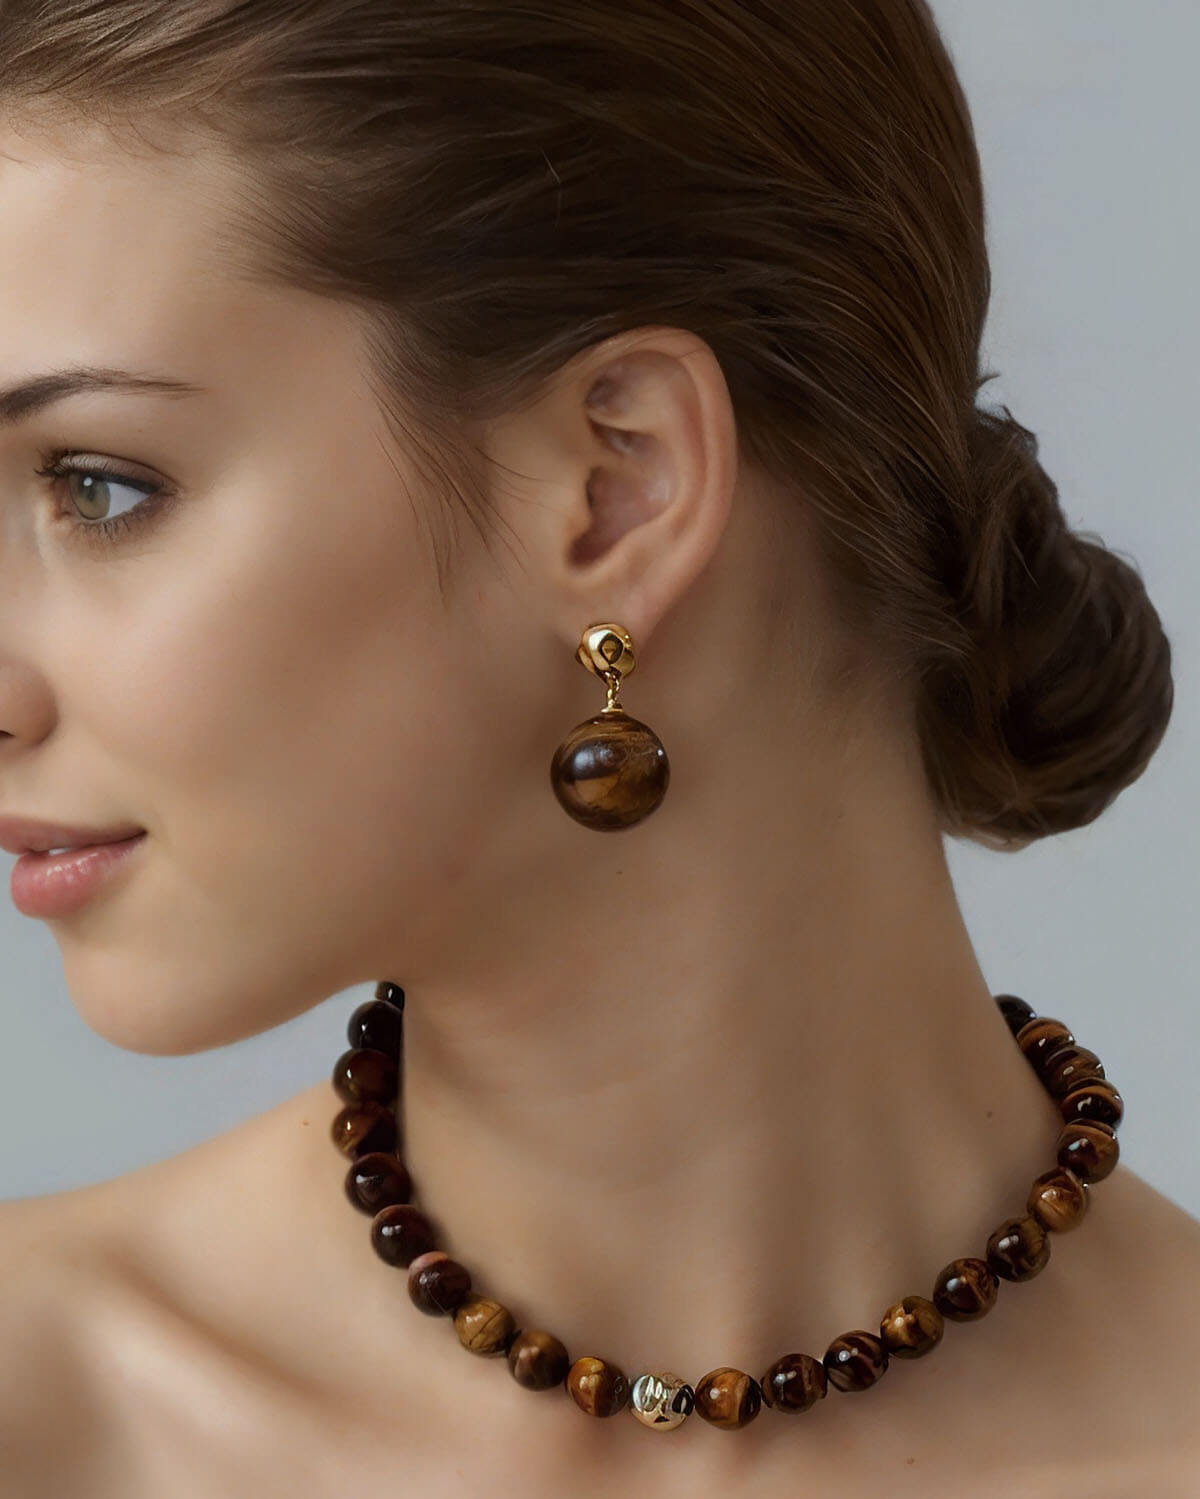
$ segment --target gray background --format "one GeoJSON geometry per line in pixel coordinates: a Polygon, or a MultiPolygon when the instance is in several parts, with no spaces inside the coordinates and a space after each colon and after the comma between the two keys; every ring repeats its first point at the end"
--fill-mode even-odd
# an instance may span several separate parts
{"type": "MultiPolygon", "coordinates": [[[[1126,1101],[1121,1158],[1163,1192],[1200,1217],[1200,1158],[1196,1129],[1199,957],[1195,831],[1200,802],[1194,769],[1200,744],[1196,683],[1200,638],[1194,353],[1200,334],[1196,280],[1200,256],[1200,211],[1194,165],[1200,134],[1193,70],[1200,47],[1200,4],[1187,0],[942,0],[936,7],[972,105],[984,166],[995,289],[983,363],[1001,374],[983,390],[986,404],[1003,402],[1040,437],[1042,462],[1058,484],[1068,518],[1137,562],[1173,642],[1177,693],[1172,727],[1145,775],[1092,826],[1007,856],[952,842],[948,852],[963,908],[991,990],[1021,993],[1042,1013],[1059,1014],[1104,1060],[1126,1101]]],[[[88,1031],[71,1006],[50,929],[15,912],[6,889],[13,857],[0,854],[0,1196],[23,1196],[92,1183],[177,1152],[247,1118],[326,1075],[344,1045],[344,1022],[370,984],[334,997],[288,1024],[223,1050],[178,1059],[126,1054],[88,1031]]]]}

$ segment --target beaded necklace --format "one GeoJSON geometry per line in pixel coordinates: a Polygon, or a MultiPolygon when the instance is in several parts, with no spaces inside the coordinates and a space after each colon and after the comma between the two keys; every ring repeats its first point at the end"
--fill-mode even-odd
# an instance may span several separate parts
{"type": "Polygon", "coordinates": [[[343,1105],[332,1123],[332,1141],[351,1161],[344,1186],[351,1205],[371,1217],[370,1240],[383,1262],[406,1269],[411,1302],[427,1314],[451,1318],[462,1347],[479,1356],[504,1357],[517,1384],[534,1391],[563,1387],[579,1409],[592,1417],[608,1417],[625,1408],[649,1430],[674,1430],[694,1411],[718,1429],[742,1429],[765,1407],[787,1414],[808,1410],[832,1388],[843,1393],[863,1392],[877,1384],[893,1360],[926,1356],[942,1339],[946,1321],[976,1321],[994,1307],[1001,1281],[1025,1282],[1041,1272],[1050,1258],[1050,1235],[1077,1228],[1086,1214],[1090,1187],[1110,1174],[1118,1162],[1117,1128],[1123,1118],[1123,1102],[1094,1052],[1078,1046],[1063,1021],[1038,1016],[1024,1000],[1005,993],[994,998],[1020,1050],[1060,1109],[1064,1124],[1056,1143],[1056,1164],[1033,1180],[1023,1214],[1005,1219],[989,1236],[983,1255],[954,1258],[939,1271],[930,1296],[908,1295],[885,1311],[875,1332],[857,1328],[835,1337],[821,1358],[804,1352],[786,1352],[758,1377],[729,1366],[714,1368],[693,1384],[670,1372],[641,1372],[632,1381],[611,1361],[589,1353],[572,1359],[563,1343],[549,1331],[522,1326],[507,1307],[474,1291],[469,1270],[438,1246],[438,1229],[415,1201],[414,1183],[403,1160],[397,1107],[402,1095],[404,990],[384,980],[350,1018],[347,1036],[351,1047],[338,1058],[331,1081],[343,1105]]]}

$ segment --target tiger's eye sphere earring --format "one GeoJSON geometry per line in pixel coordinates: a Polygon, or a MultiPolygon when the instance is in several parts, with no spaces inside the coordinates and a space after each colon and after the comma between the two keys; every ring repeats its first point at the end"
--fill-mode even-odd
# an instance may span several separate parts
{"type": "Polygon", "coordinates": [[[670,770],[667,754],[658,736],[644,723],[630,716],[618,702],[622,681],[634,671],[636,663],[633,642],[627,631],[616,623],[595,623],[584,630],[576,655],[584,667],[607,683],[607,704],[599,713],[574,727],[555,752],[549,773],[556,797],[566,812],[583,826],[599,831],[618,830],[645,819],[660,805],[668,786],[670,770]]]}

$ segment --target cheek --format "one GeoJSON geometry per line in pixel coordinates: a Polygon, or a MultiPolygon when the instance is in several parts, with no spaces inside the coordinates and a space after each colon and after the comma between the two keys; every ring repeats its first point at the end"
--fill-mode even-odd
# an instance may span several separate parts
{"type": "MultiPolygon", "coordinates": [[[[434,938],[434,923],[451,915],[436,870],[460,865],[500,806],[494,787],[504,768],[481,762],[512,685],[482,661],[474,627],[442,609],[424,552],[378,535],[303,538],[295,533],[271,546],[221,546],[219,567],[199,556],[156,605],[146,588],[139,620],[121,628],[139,647],[110,657],[100,698],[123,813],[152,829],[145,878],[130,887],[126,911],[138,938],[123,947],[151,988],[114,982],[92,991],[91,1004],[103,1009],[105,993],[122,994],[129,1024],[141,1027],[133,1049],[159,1051],[223,1043],[288,1016],[355,982],[387,976],[367,966],[376,955],[405,953],[434,938]],[[171,1011],[155,1013],[151,992],[169,997],[171,1011]],[[192,1004],[184,1004],[181,984],[197,986],[192,1004]]],[[[119,1016],[112,1012],[94,1027],[118,1040],[119,1016]]]]}

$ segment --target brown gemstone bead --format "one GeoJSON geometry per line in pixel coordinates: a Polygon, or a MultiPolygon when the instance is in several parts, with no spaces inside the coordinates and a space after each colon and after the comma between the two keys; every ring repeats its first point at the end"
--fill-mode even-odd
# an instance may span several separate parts
{"type": "Polygon", "coordinates": [[[619,708],[597,714],[571,730],[555,752],[550,769],[551,782],[558,801],[575,820],[594,830],[614,830],[641,821],[658,808],[668,788],[670,769],[664,746],[651,728],[619,708]]]}
{"type": "Polygon", "coordinates": [[[516,1331],[515,1321],[510,1311],[499,1303],[471,1292],[455,1311],[455,1328],[460,1342],[467,1350],[482,1356],[491,1356],[506,1353],[516,1331]]]}
{"type": "Polygon", "coordinates": [[[779,1358],[765,1372],[760,1381],[763,1402],[772,1408],[786,1413],[801,1412],[809,1409],[827,1394],[827,1372],[822,1361],[806,1353],[790,1353],[779,1358]]]}
{"type": "Polygon", "coordinates": [[[1050,1258],[1050,1245],[1046,1229],[1036,1217],[1027,1215],[1008,1219],[993,1232],[987,1241],[986,1258],[989,1268],[999,1277],[1016,1283],[1032,1279],[1044,1268],[1050,1258]]]}
{"type": "Polygon", "coordinates": [[[948,1263],[938,1275],[932,1298],[936,1307],[947,1317],[959,1322],[973,1320],[986,1314],[996,1302],[999,1286],[999,1279],[984,1259],[970,1256],[958,1258],[948,1263]]]}
{"type": "Polygon", "coordinates": [[[1106,1124],[1116,1130],[1123,1117],[1123,1099],[1111,1082],[1102,1078],[1083,1081],[1061,1100],[1061,1112],[1065,1122],[1072,1123],[1081,1120],[1106,1124]]]}
{"type": "Polygon", "coordinates": [[[1064,1046],[1074,1043],[1075,1037],[1061,1020],[1047,1017],[1038,1017],[1029,1021],[1016,1032],[1016,1041],[1026,1058],[1040,1075],[1042,1067],[1051,1054],[1064,1046]]]}
{"type": "Polygon", "coordinates": [[[390,1004],[394,1008],[403,1013],[405,1005],[405,992],[403,988],[391,981],[384,980],[377,983],[374,993],[377,1000],[390,1004]]]}
{"type": "Polygon", "coordinates": [[[926,1354],[940,1342],[944,1334],[944,1317],[931,1300],[919,1295],[911,1295],[905,1297],[886,1312],[880,1323],[880,1337],[889,1355],[904,1358],[914,1358],[926,1354]]]}
{"type": "Polygon", "coordinates": [[[1095,1121],[1076,1121],[1066,1125],[1057,1142],[1057,1159],[1060,1165],[1067,1167],[1084,1182],[1090,1184],[1103,1180],[1113,1171],[1119,1160],[1119,1145],[1112,1126],[1095,1121]]]}
{"type": "Polygon", "coordinates": [[[407,1284],[410,1298],[421,1311],[431,1315],[453,1315],[470,1292],[471,1277],[467,1268],[443,1250],[432,1249],[415,1257],[410,1264],[407,1284]]]}
{"type": "Polygon", "coordinates": [[[711,1371],[694,1385],[695,1411],[711,1424],[721,1429],[738,1429],[748,1425],[759,1415],[762,1404],[762,1394],[758,1381],[744,1372],[728,1366],[722,1366],[711,1371]]]}
{"type": "Polygon", "coordinates": [[[347,1027],[347,1038],[352,1048],[379,1050],[399,1064],[403,1050],[403,1014],[393,1006],[377,999],[364,1002],[354,1010],[347,1027]]]}
{"type": "Polygon", "coordinates": [[[393,1107],[376,1102],[349,1103],[339,1111],[332,1122],[331,1137],[336,1146],[348,1157],[355,1159],[367,1153],[380,1152],[399,1154],[399,1125],[393,1107]]]}
{"type": "Polygon", "coordinates": [[[571,1363],[567,1350],[561,1341],[552,1334],[540,1330],[520,1329],[507,1351],[508,1366],[515,1380],[525,1388],[543,1390],[563,1384],[571,1363]]]}
{"type": "Polygon", "coordinates": [[[332,1084],[337,1095],[349,1102],[375,1102],[390,1105],[396,1101],[399,1073],[396,1062],[384,1053],[373,1049],[351,1048],[340,1056],[333,1069],[332,1084]]]}
{"type": "Polygon", "coordinates": [[[1091,1050],[1073,1044],[1061,1047],[1049,1054],[1042,1065],[1043,1083],[1056,1099],[1061,1099],[1076,1087],[1081,1079],[1106,1076],[1100,1058],[1091,1050]]]}
{"type": "Polygon", "coordinates": [[[436,1229],[432,1222],[420,1208],[411,1204],[393,1204],[382,1209],[376,1214],[371,1227],[371,1237],[374,1248],[381,1259],[392,1266],[409,1267],[417,1257],[436,1247],[436,1229]]]}
{"type": "Polygon", "coordinates": [[[566,1388],[576,1403],[585,1413],[600,1418],[611,1416],[629,1404],[630,1384],[622,1370],[617,1366],[594,1356],[583,1356],[572,1364],[566,1376],[566,1388]]]}
{"type": "Polygon", "coordinates": [[[845,1333],[834,1339],[825,1353],[823,1360],[830,1384],[842,1392],[861,1392],[876,1384],[888,1367],[889,1361],[888,1351],[879,1337],[865,1330],[857,1329],[845,1333]]]}
{"type": "Polygon", "coordinates": [[[993,997],[1013,1035],[1026,1023],[1035,1017],[1035,1012],[1027,1002],[1017,996],[1006,994],[1000,994],[993,997]]]}
{"type": "Polygon", "coordinates": [[[372,1152],[360,1157],[351,1164],[345,1179],[345,1188],[348,1199],[355,1208],[374,1216],[384,1207],[411,1202],[412,1192],[411,1176],[403,1162],[395,1155],[383,1152],[372,1152]]]}
{"type": "Polygon", "coordinates": [[[1087,1189],[1082,1180],[1066,1167],[1058,1165],[1041,1174],[1034,1180],[1027,1201],[1027,1209],[1050,1232],[1066,1232],[1078,1226],[1083,1220],[1089,1204],[1087,1189]]]}

